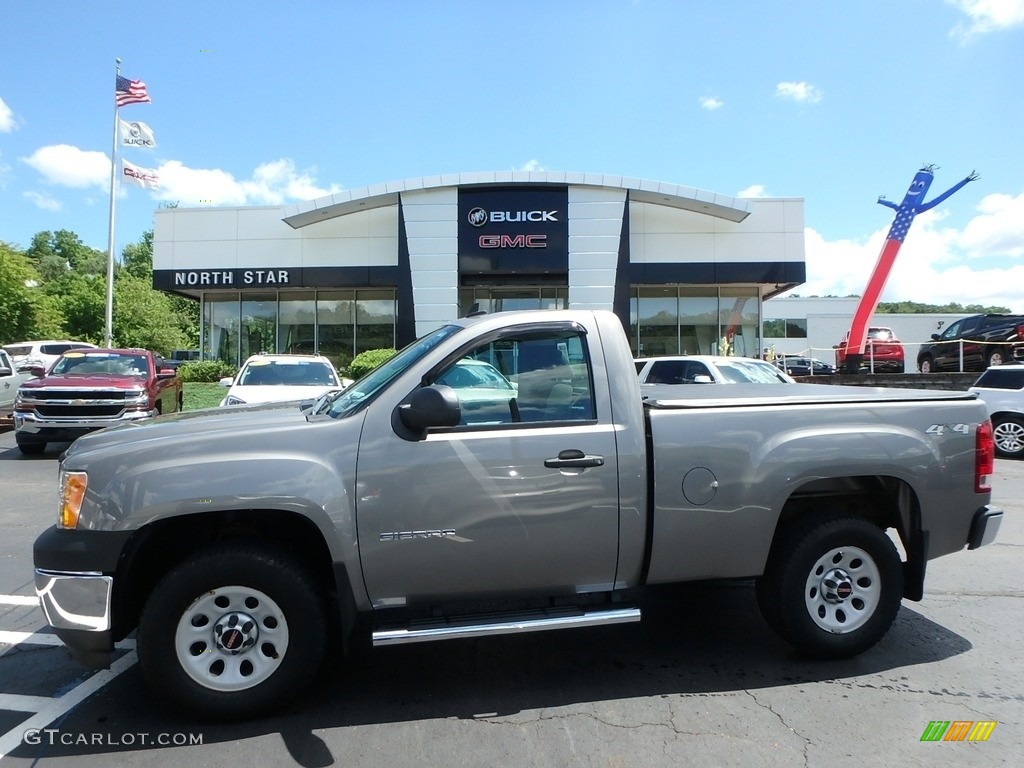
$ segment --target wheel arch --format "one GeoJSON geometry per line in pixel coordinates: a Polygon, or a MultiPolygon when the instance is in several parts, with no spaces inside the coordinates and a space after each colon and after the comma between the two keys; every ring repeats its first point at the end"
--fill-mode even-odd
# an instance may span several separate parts
{"type": "Polygon", "coordinates": [[[142,528],[130,539],[121,556],[114,578],[111,612],[114,621],[113,632],[115,640],[123,638],[137,626],[145,601],[154,587],[167,572],[190,556],[206,548],[228,542],[245,542],[283,551],[305,564],[313,575],[330,619],[340,619],[344,630],[349,631],[354,624],[355,604],[345,564],[334,564],[327,541],[315,523],[299,513],[275,509],[214,511],[157,520],[142,528]]]}
{"type": "Polygon", "coordinates": [[[785,538],[785,532],[798,521],[810,515],[826,515],[830,517],[855,517],[867,520],[883,529],[896,529],[904,560],[904,597],[917,602],[922,598],[927,554],[927,533],[922,530],[920,501],[912,486],[902,478],[885,475],[864,475],[811,479],[798,486],[785,501],[775,527],[768,556],[769,561],[775,553],[777,544],[785,538]],[[822,512],[823,504],[829,508],[822,512]]]}

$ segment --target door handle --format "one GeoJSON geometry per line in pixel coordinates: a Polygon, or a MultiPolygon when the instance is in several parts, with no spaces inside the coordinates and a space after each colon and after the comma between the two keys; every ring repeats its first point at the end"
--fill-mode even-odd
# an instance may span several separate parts
{"type": "Polygon", "coordinates": [[[589,455],[577,449],[568,449],[560,452],[557,458],[549,458],[544,461],[544,467],[549,468],[563,469],[566,468],[583,468],[601,466],[605,465],[603,456],[589,455]]]}

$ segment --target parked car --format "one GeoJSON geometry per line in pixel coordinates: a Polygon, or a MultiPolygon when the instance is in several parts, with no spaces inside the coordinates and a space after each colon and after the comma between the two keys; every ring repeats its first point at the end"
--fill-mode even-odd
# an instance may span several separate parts
{"type": "Polygon", "coordinates": [[[686,355],[648,358],[637,358],[634,362],[641,385],[656,384],[697,384],[718,383],[722,384],[745,383],[795,383],[791,377],[771,363],[753,358],[703,355],[686,355]]]}
{"type": "Polygon", "coordinates": [[[791,376],[826,375],[832,375],[836,373],[836,368],[832,365],[816,359],[803,356],[781,355],[774,360],[774,364],[791,376]]]}
{"type": "Polygon", "coordinates": [[[176,370],[185,362],[196,361],[201,360],[201,351],[197,349],[191,350],[176,349],[178,350],[172,350],[170,357],[165,360],[165,365],[169,368],[176,370]]]}
{"type": "Polygon", "coordinates": [[[21,452],[27,455],[42,453],[48,442],[72,441],[89,432],[112,426],[182,410],[183,386],[175,371],[165,368],[163,356],[141,349],[101,349],[87,348],[66,351],[46,372],[40,365],[31,369],[34,377],[22,383],[18,390],[14,410],[15,440],[21,452]]]}
{"type": "Polygon", "coordinates": [[[98,346],[87,342],[63,340],[48,340],[44,341],[32,341],[18,342],[4,345],[3,349],[9,354],[17,370],[26,370],[32,367],[40,367],[47,369],[65,352],[73,349],[90,348],[94,349],[98,346]]]}
{"type": "Polygon", "coordinates": [[[1008,364],[988,368],[968,391],[976,393],[985,403],[993,423],[993,432],[997,454],[1004,457],[1017,458],[1024,456],[1024,364],[1008,364]]]}
{"type": "Polygon", "coordinates": [[[5,417],[11,413],[19,386],[30,377],[30,373],[18,371],[7,352],[0,348],[0,417],[5,417]]]}
{"type": "Polygon", "coordinates": [[[932,334],[932,341],[921,346],[917,357],[918,370],[925,374],[935,371],[979,371],[1013,361],[1024,362],[1024,314],[978,314],[951,323],[942,333],[932,334]]]}
{"type": "Polygon", "coordinates": [[[330,359],[314,355],[260,354],[249,357],[235,376],[222,378],[219,383],[229,389],[220,406],[227,406],[316,399],[329,390],[343,386],[342,382],[330,359]]]}
{"type": "MultiPolygon", "coordinates": [[[[905,369],[905,353],[902,345],[890,327],[869,327],[862,361],[859,372],[903,373],[905,369]]],[[[840,343],[835,346],[836,354],[836,370],[845,371],[849,331],[847,331],[840,343]]]]}

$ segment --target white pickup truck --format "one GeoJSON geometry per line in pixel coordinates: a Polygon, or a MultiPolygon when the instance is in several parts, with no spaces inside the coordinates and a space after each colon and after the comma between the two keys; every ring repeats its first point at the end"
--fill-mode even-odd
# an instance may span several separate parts
{"type": "Polygon", "coordinates": [[[867,650],[887,632],[905,599],[921,600],[927,561],[994,540],[1003,512],[991,506],[988,478],[994,467],[993,431],[983,404],[965,393],[779,383],[671,388],[673,400],[642,399],[632,356],[618,317],[603,311],[540,311],[489,315],[452,322],[419,339],[355,384],[308,405],[252,406],[167,416],[80,437],[62,457],[59,521],[35,541],[35,584],[48,620],[79,660],[107,664],[114,643],[136,629],[141,667],[152,688],[196,714],[245,716],[273,709],[305,689],[326,658],[343,652],[354,634],[366,632],[377,646],[639,621],[637,596],[645,585],[719,578],[756,578],[758,600],[768,624],[800,651],[813,657],[842,658],[867,650]],[[901,540],[902,556],[887,531],[901,540]]]}
{"type": "Polygon", "coordinates": [[[0,348],[0,418],[5,418],[12,413],[19,386],[25,381],[32,378],[30,372],[18,372],[9,354],[0,348]]]}

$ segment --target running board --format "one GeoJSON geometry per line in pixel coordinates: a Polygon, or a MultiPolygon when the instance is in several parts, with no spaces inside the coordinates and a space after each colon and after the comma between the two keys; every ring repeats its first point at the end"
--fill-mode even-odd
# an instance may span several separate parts
{"type": "Polygon", "coordinates": [[[382,646],[463,638],[470,638],[581,627],[601,626],[641,621],[640,608],[630,607],[608,610],[585,610],[577,608],[551,609],[491,615],[433,619],[414,621],[400,628],[382,629],[372,633],[372,646],[382,646]]]}

